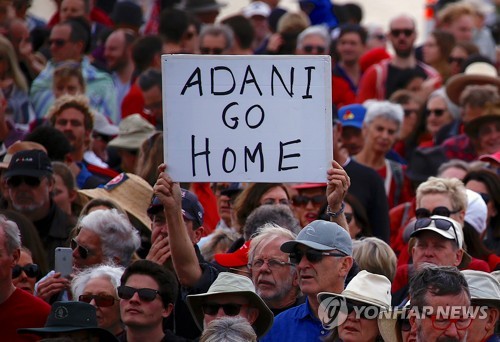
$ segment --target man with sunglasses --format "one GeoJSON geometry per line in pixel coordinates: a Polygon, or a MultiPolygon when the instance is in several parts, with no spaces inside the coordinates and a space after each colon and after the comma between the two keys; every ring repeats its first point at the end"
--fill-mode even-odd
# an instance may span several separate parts
{"type": "Polygon", "coordinates": [[[318,220],[304,227],[295,240],[287,241],[281,245],[281,251],[288,253],[290,261],[297,269],[299,285],[302,292],[306,297],[306,302],[290,309],[278,315],[272,328],[262,341],[306,341],[317,340],[328,333],[322,326],[321,322],[318,318],[319,303],[317,297],[318,293],[325,292],[341,293],[344,289],[345,280],[353,264],[352,251],[352,243],[349,233],[336,223],[318,220]]]}
{"type": "Polygon", "coordinates": [[[220,55],[227,54],[232,47],[234,38],[234,34],[230,27],[226,25],[214,24],[204,25],[201,31],[199,37],[199,45],[200,53],[204,55],[220,55]]]}
{"type": "Polygon", "coordinates": [[[417,60],[414,51],[414,44],[417,37],[415,20],[407,15],[400,15],[391,20],[389,27],[389,39],[395,53],[395,56],[372,66],[366,70],[362,77],[358,88],[357,103],[362,103],[366,100],[371,99],[377,99],[379,100],[388,99],[393,92],[397,90],[398,84],[401,80],[399,76],[403,70],[414,69],[417,73],[427,77],[423,87],[425,91],[429,91],[429,93],[440,86],[441,78],[439,74],[435,69],[424,63],[417,60]]]}
{"type": "Polygon", "coordinates": [[[311,26],[300,33],[297,38],[297,45],[295,53],[297,55],[328,55],[330,47],[330,37],[326,28],[322,26],[311,26]]]}
{"type": "Polygon", "coordinates": [[[142,341],[146,342],[173,341],[186,341],[174,335],[171,331],[163,329],[163,320],[173,314],[174,303],[177,297],[177,292],[178,286],[177,281],[173,273],[157,264],[147,260],[139,260],[130,265],[125,271],[121,278],[121,284],[117,289],[120,300],[120,309],[122,321],[126,327],[126,333],[120,336],[120,341],[142,341]]]}
{"type": "Polygon", "coordinates": [[[14,266],[19,261],[21,245],[21,234],[15,222],[7,220],[3,215],[0,215],[0,324],[2,327],[2,335],[1,339],[7,341],[26,341],[18,336],[16,332],[18,328],[37,327],[43,327],[46,319],[50,311],[50,306],[40,299],[33,296],[28,292],[14,286],[13,281],[14,266]]]}
{"type": "Polygon", "coordinates": [[[469,311],[471,302],[468,284],[464,277],[456,267],[445,267],[426,264],[426,266],[419,270],[411,282],[410,287],[410,293],[412,312],[409,317],[412,332],[416,332],[416,342],[423,342],[454,341],[462,342],[467,340],[467,330],[471,324],[472,318],[469,311]]]}
{"type": "Polygon", "coordinates": [[[8,168],[2,176],[6,182],[12,209],[22,214],[34,223],[43,244],[50,269],[54,268],[54,248],[67,245],[67,241],[70,233],[74,225],[73,219],[61,210],[52,200],[51,196],[54,186],[54,182],[52,166],[50,160],[45,152],[38,150],[27,150],[18,152],[13,155],[8,168]]]}

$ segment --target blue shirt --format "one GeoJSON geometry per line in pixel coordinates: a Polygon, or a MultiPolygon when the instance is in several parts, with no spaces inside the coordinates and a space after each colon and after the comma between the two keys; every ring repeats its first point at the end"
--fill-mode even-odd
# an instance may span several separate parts
{"type": "Polygon", "coordinates": [[[319,341],[331,331],[323,328],[321,322],[313,313],[306,298],[305,303],[295,307],[293,307],[281,313],[275,317],[274,323],[270,331],[262,338],[258,341],[267,342],[283,341],[287,342],[292,341],[319,341]]]}

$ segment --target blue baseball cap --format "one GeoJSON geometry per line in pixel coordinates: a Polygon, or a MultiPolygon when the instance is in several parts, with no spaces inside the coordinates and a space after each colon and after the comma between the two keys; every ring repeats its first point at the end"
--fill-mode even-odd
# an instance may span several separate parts
{"type": "MultiPolygon", "coordinates": [[[[189,220],[197,222],[201,227],[203,223],[204,210],[196,195],[188,190],[181,189],[182,197],[182,213],[185,218],[189,220]]],[[[154,195],[151,200],[150,204],[147,210],[148,215],[152,216],[155,215],[161,211],[163,211],[163,205],[157,196],[154,195]]]]}
{"type": "Polygon", "coordinates": [[[355,127],[361,129],[366,112],[366,108],[359,104],[353,104],[341,107],[338,111],[338,118],[343,127],[355,127]]]}

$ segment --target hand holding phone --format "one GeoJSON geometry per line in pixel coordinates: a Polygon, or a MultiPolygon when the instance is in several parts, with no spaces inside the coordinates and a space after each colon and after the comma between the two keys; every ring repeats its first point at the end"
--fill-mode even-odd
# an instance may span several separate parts
{"type": "Polygon", "coordinates": [[[71,248],[63,247],[57,247],[55,250],[55,271],[60,272],[62,277],[68,278],[71,274],[73,269],[73,263],[72,252],[73,252],[71,248]]]}

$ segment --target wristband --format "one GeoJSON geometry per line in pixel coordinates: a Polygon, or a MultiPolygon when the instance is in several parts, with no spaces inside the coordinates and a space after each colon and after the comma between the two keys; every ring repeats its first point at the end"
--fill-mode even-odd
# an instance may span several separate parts
{"type": "Polygon", "coordinates": [[[338,212],[332,212],[330,207],[328,204],[326,214],[330,217],[336,218],[341,214],[344,212],[345,207],[345,203],[343,201],[340,208],[338,212]]]}

